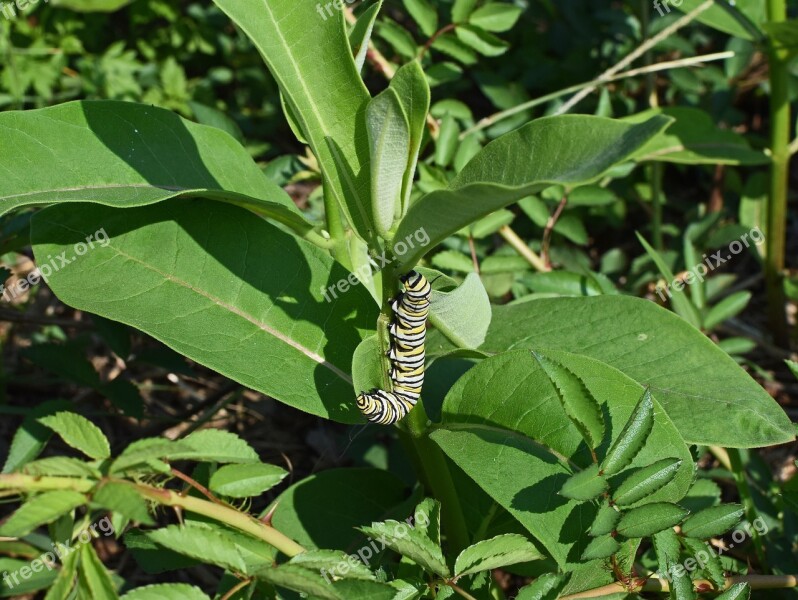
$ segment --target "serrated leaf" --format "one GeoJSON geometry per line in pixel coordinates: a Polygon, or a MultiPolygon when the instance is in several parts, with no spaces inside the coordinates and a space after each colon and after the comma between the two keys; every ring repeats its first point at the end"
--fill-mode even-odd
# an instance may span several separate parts
{"type": "Polygon", "coordinates": [[[491,311],[490,300],[480,277],[475,273],[469,273],[461,285],[449,292],[432,291],[430,301],[430,312],[429,317],[430,323],[459,348],[475,349],[483,343],[490,323],[491,311]]]}
{"type": "Polygon", "coordinates": [[[113,582],[108,572],[103,564],[100,560],[91,544],[83,544],[80,548],[80,555],[81,559],[78,571],[80,586],[84,591],[88,593],[88,597],[93,599],[114,600],[119,599],[113,582]]]}
{"type": "Polygon", "coordinates": [[[215,530],[204,527],[192,525],[181,526],[175,525],[170,526],[146,532],[146,537],[157,544],[185,556],[241,573],[247,572],[247,567],[240,552],[232,539],[215,530]]]}
{"type": "Polygon", "coordinates": [[[459,554],[456,560],[454,568],[456,577],[461,577],[482,571],[486,571],[519,563],[542,559],[544,557],[531,542],[521,535],[515,534],[503,534],[490,539],[481,541],[468,547],[459,554]]]}
{"type": "Polygon", "coordinates": [[[560,495],[576,500],[585,501],[590,500],[604,493],[608,488],[608,482],[599,473],[598,465],[592,465],[573,475],[566,480],[560,491],[560,495]]]}
{"type": "Polygon", "coordinates": [[[45,596],[44,600],[68,600],[75,584],[78,563],[80,552],[72,552],[63,558],[62,565],[52,585],[45,596]]]}
{"type": "Polygon", "coordinates": [[[618,533],[628,538],[646,537],[676,525],[682,521],[690,512],[674,503],[658,502],[637,507],[623,513],[616,529],[618,533]]]}
{"type": "Polygon", "coordinates": [[[674,530],[669,528],[652,535],[652,541],[657,558],[660,572],[664,574],[668,572],[671,566],[678,563],[681,551],[679,539],[674,530]]]}
{"type": "Polygon", "coordinates": [[[291,558],[289,564],[295,565],[318,572],[325,576],[336,578],[345,578],[365,580],[374,580],[375,576],[363,562],[343,552],[332,550],[309,550],[291,558]]]}
{"type": "Polygon", "coordinates": [[[21,472],[29,475],[40,476],[56,476],[94,478],[99,479],[103,476],[98,468],[84,461],[70,457],[57,456],[40,459],[26,464],[22,467],[21,472]]]}
{"type": "Polygon", "coordinates": [[[595,449],[601,442],[604,435],[605,427],[602,413],[597,401],[586,388],[584,384],[577,376],[562,365],[533,350],[533,355],[546,373],[557,391],[557,395],[567,415],[580,431],[589,447],[595,449]]]}
{"type": "Polygon", "coordinates": [[[416,507],[414,511],[414,528],[425,533],[428,538],[436,545],[441,545],[441,526],[440,517],[441,507],[440,502],[432,498],[425,498],[416,507]]]}
{"type": "Polygon", "coordinates": [[[211,600],[208,596],[197,587],[188,584],[178,583],[170,583],[168,584],[155,584],[137,588],[129,592],[122,596],[122,600],[211,600]]]}
{"type": "Polygon", "coordinates": [[[707,508],[692,515],[682,524],[682,534],[692,538],[705,539],[721,535],[729,530],[739,523],[744,513],[743,507],[737,504],[725,504],[707,508]]]}
{"type": "Polygon", "coordinates": [[[629,465],[644,445],[654,425],[654,409],[650,389],[646,389],[625,426],[607,453],[600,466],[601,472],[607,476],[614,475],[629,465]]]}
{"type": "Polygon", "coordinates": [[[51,416],[41,417],[38,421],[58,434],[67,445],[80,451],[94,459],[104,459],[110,457],[110,446],[108,440],[99,428],[83,416],[71,412],[63,411],[51,416]]]}
{"type": "Polygon", "coordinates": [[[659,489],[671,482],[678,472],[682,463],[680,459],[666,458],[633,473],[625,479],[612,494],[614,503],[620,506],[629,506],[645,498],[659,489]]]}
{"type": "Polygon", "coordinates": [[[277,586],[282,587],[325,600],[344,600],[332,585],[315,571],[291,563],[272,568],[263,569],[257,573],[257,577],[265,580],[277,586]]]}
{"type": "Polygon", "coordinates": [[[621,549],[621,545],[615,538],[608,534],[593,538],[589,543],[582,554],[581,559],[586,561],[604,558],[614,555],[621,549]]]}
{"type": "Polygon", "coordinates": [[[490,32],[504,32],[510,30],[516,23],[523,12],[522,8],[515,5],[496,2],[491,2],[481,7],[477,8],[468,18],[469,23],[490,32]]]}
{"type": "Polygon", "coordinates": [[[568,582],[570,574],[562,574],[548,573],[539,577],[533,582],[520,590],[516,600],[556,600],[568,582]]]}
{"type": "Polygon", "coordinates": [[[70,408],[70,403],[60,400],[55,401],[48,401],[32,409],[25,417],[21,425],[14,434],[2,472],[7,473],[15,471],[28,462],[36,458],[41,452],[53,433],[51,429],[38,422],[38,418],[55,413],[59,410],[70,408]]]}
{"type": "Polygon", "coordinates": [[[746,582],[744,583],[738,583],[733,585],[727,590],[718,596],[717,596],[715,600],[749,600],[751,596],[751,586],[746,582]]]}
{"type": "Polygon", "coordinates": [[[0,536],[13,537],[21,537],[26,535],[43,525],[53,522],[61,516],[86,503],[85,495],[72,491],[50,491],[34,496],[21,505],[0,527],[0,536]]]}
{"type": "Polygon", "coordinates": [[[158,459],[167,458],[171,453],[182,452],[189,452],[193,449],[180,441],[176,441],[160,438],[145,438],[136,441],[127,446],[123,452],[115,459],[110,468],[111,473],[118,473],[130,469],[143,466],[154,460],[158,459]]]}
{"type": "Polygon", "coordinates": [[[400,213],[399,209],[403,183],[410,153],[410,135],[408,118],[397,93],[393,88],[389,87],[371,100],[366,109],[366,120],[370,151],[372,216],[378,232],[384,237],[391,228],[395,217],[400,213]]]}
{"type": "Polygon", "coordinates": [[[449,577],[450,573],[440,547],[435,544],[424,534],[403,523],[392,520],[374,523],[369,527],[362,527],[358,529],[373,539],[382,541],[388,547],[422,567],[426,571],[445,577],[449,577]]]}
{"type": "Polygon", "coordinates": [[[600,508],[589,531],[590,536],[596,537],[608,534],[615,530],[617,524],[622,514],[605,501],[600,508]]]}
{"type": "Polygon", "coordinates": [[[92,502],[108,510],[119,514],[131,520],[147,525],[154,525],[154,521],[149,512],[147,503],[136,491],[134,487],[128,484],[115,482],[105,482],[93,493],[92,502]]]}
{"type": "Polygon", "coordinates": [[[288,475],[287,471],[275,465],[260,463],[236,464],[223,466],[213,473],[210,478],[209,487],[212,491],[218,494],[235,498],[243,498],[259,495],[278,484],[288,475]]]}
{"type": "Polygon", "coordinates": [[[404,5],[408,12],[419,26],[423,34],[430,37],[436,32],[438,25],[438,17],[436,8],[427,0],[403,0],[404,5]]]}
{"type": "Polygon", "coordinates": [[[725,585],[724,569],[718,556],[710,546],[705,542],[695,539],[683,537],[680,540],[690,557],[684,561],[684,567],[691,572],[697,568],[705,570],[710,579],[718,589],[722,589],[725,585]]]}
{"type": "Polygon", "coordinates": [[[257,452],[244,440],[234,433],[218,429],[202,429],[191,434],[181,440],[184,446],[188,445],[192,449],[174,452],[166,457],[172,460],[190,460],[225,463],[258,463],[259,459],[257,452]]]}

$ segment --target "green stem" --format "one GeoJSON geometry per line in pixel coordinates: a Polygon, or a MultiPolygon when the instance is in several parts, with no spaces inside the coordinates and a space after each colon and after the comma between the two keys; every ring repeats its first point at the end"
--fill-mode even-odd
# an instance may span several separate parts
{"type": "Polygon", "coordinates": [[[332,256],[341,263],[346,266],[350,266],[350,263],[347,251],[346,234],[342,218],[341,211],[332,193],[324,192],[324,201],[327,230],[330,236],[330,248],[332,256]]]}
{"type": "Polygon", "coordinates": [[[757,511],[754,502],[739,449],[735,448],[728,448],[727,451],[732,473],[745,511],[746,518],[752,526],[750,532],[755,551],[762,570],[768,570],[763,541],[759,533],[753,525],[758,517],[757,511]]]}
{"type": "MultiPolygon", "coordinates": [[[[789,74],[788,70],[789,50],[780,46],[775,40],[771,40],[769,53],[770,87],[771,150],[772,160],[769,201],[767,219],[765,271],[768,300],[768,314],[770,330],[778,344],[785,347],[788,343],[788,329],[786,323],[785,305],[786,301],[783,284],[783,275],[785,263],[786,226],[787,214],[788,182],[790,151],[789,147],[791,122],[789,99],[789,74]]],[[[787,21],[786,0],[767,0],[768,19],[772,24],[787,21]]]]}
{"type": "Polygon", "coordinates": [[[664,239],[662,230],[663,220],[663,195],[662,191],[663,171],[662,163],[655,162],[650,165],[651,172],[652,194],[652,239],[655,249],[661,253],[664,249],[664,239]]]}

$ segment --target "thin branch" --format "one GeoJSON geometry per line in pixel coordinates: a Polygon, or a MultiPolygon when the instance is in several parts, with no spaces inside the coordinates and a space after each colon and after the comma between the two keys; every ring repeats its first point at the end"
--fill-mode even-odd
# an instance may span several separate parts
{"type": "Polygon", "coordinates": [[[479,275],[480,273],[480,268],[478,259],[474,240],[473,235],[469,234],[468,241],[472,260],[475,272],[479,275]]]}
{"type": "Polygon", "coordinates": [[[474,597],[464,590],[451,581],[446,581],[446,584],[454,590],[458,594],[464,598],[468,600],[477,600],[474,597]]]}
{"type": "Polygon", "coordinates": [[[455,29],[456,25],[455,23],[450,23],[444,27],[434,33],[425,44],[419,53],[418,58],[419,61],[423,59],[424,55],[429,51],[431,47],[438,38],[442,35],[446,33],[455,29]]]}
{"type": "Polygon", "coordinates": [[[515,249],[518,254],[527,260],[537,271],[544,272],[550,271],[546,264],[534,251],[530,249],[522,239],[515,233],[513,229],[505,225],[499,230],[499,234],[503,237],[508,244],[515,249]]]}
{"type": "Polygon", "coordinates": [[[549,218],[544,231],[542,241],[541,254],[548,271],[552,269],[549,251],[553,229],[567,203],[567,196],[563,196],[553,214],[549,218]]]}
{"type": "Polygon", "coordinates": [[[189,476],[181,472],[174,468],[171,468],[171,473],[198,491],[211,501],[218,504],[223,504],[220,500],[213,495],[207,488],[189,476]]]}
{"type": "Polygon", "coordinates": [[[250,577],[240,582],[235,586],[230,589],[220,600],[230,600],[236,593],[244,588],[254,581],[250,577]]]}
{"type": "MultiPolygon", "coordinates": [[[[657,578],[650,578],[631,587],[618,582],[593,589],[561,597],[560,600],[578,600],[588,598],[597,598],[616,593],[631,593],[644,591],[657,592],[670,592],[670,586],[668,580],[657,578]]],[[[739,583],[748,583],[752,589],[786,589],[798,587],[798,576],[792,575],[749,575],[745,576],[726,577],[723,590],[727,590],[733,585],[739,583]]],[[[693,584],[696,590],[715,590],[714,584],[707,580],[694,580],[693,584]]]]}

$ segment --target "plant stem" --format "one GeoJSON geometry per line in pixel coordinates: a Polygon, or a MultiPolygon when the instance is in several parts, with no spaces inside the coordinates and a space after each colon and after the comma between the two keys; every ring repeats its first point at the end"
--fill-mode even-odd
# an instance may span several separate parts
{"type": "Polygon", "coordinates": [[[473,596],[455,584],[451,582],[445,582],[450,587],[459,595],[469,600],[477,600],[473,596]]]}
{"type": "MultiPolygon", "coordinates": [[[[767,220],[765,269],[770,331],[779,345],[786,347],[789,341],[785,309],[786,301],[783,284],[783,274],[785,263],[785,253],[790,143],[791,118],[789,100],[789,74],[788,70],[789,50],[781,46],[771,38],[769,56],[770,84],[770,107],[771,135],[770,139],[772,162],[767,220]]],[[[787,21],[786,0],[767,0],[768,19],[772,24],[787,21]]]]}
{"type": "Polygon", "coordinates": [[[753,525],[758,516],[746,475],[745,468],[738,448],[728,448],[727,451],[732,473],[745,511],[746,518],[752,526],[750,531],[754,548],[762,570],[768,570],[763,541],[759,533],[753,525]]]}
{"type": "Polygon", "coordinates": [[[662,191],[663,173],[663,165],[658,162],[653,162],[650,166],[651,173],[652,193],[652,239],[655,249],[661,253],[664,249],[664,241],[662,229],[663,221],[663,195],[662,191]]]}
{"type": "Polygon", "coordinates": [[[551,270],[543,259],[527,246],[527,244],[517,235],[513,229],[506,225],[499,230],[500,234],[511,247],[521,256],[529,262],[537,271],[546,272],[551,270]]]}
{"type": "MultiPolygon", "coordinates": [[[[656,578],[650,578],[630,589],[625,584],[618,582],[578,593],[560,597],[560,600],[576,600],[588,598],[600,598],[611,594],[647,591],[656,592],[670,592],[670,586],[667,580],[656,578]]],[[[745,576],[726,577],[723,590],[727,590],[733,585],[739,583],[748,583],[752,589],[788,589],[798,587],[798,576],[792,575],[749,575],[745,576]]],[[[715,589],[714,584],[707,580],[694,580],[693,584],[696,589],[715,589]]]]}

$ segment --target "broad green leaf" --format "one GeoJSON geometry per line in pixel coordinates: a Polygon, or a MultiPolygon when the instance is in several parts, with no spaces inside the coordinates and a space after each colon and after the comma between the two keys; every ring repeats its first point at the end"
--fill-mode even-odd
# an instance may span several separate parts
{"type": "Polygon", "coordinates": [[[513,4],[502,3],[498,2],[491,2],[475,10],[468,18],[469,23],[490,32],[502,32],[510,30],[516,23],[523,12],[522,8],[513,4]]]}
{"type": "Polygon", "coordinates": [[[285,192],[265,177],[243,147],[220,129],[192,123],[167,110],[128,102],[87,101],[68,103],[44,109],[0,114],[0,170],[17,175],[0,178],[0,215],[22,206],[87,202],[120,207],[137,207],[172,198],[203,196],[242,206],[283,223],[301,235],[308,234],[312,228],[285,192]],[[25,156],[29,164],[22,178],[13,162],[15,156],[25,156]]]}
{"type": "MultiPolygon", "coordinates": [[[[516,215],[511,211],[506,209],[502,209],[491,214],[470,225],[465,232],[466,236],[469,234],[476,239],[481,239],[494,234],[500,230],[503,226],[511,224],[516,215]]],[[[508,258],[522,258],[515,256],[494,256],[485,259],[481,266],[481,271],[484,271],[484,264],[488,262],[491,258],[495,259],[508,258]]]]}
{"type": "Polygon", "coordinates": [[[7,558],[3,556],[0,560],[0,575],[7,574],[17,574],[16,580],[12,576],[7,579],[0,576],[0,597],[17,599],[33,597],[36,592],[46,589],[52,585],[57,578],[57,572],[44,569],[38,572],[31,572],[29,578],[21,577],[21,569],[27,568],[32,570],[30,561],[7,558]]]}
{"type": "Polygon", "coordinates": [[[722,535],[739,523],[744,513],[742,506],[735,504],[724,504],[705,509],[690,516],[682,525],[682,534],[688,537],[703,539],[722,535]]]}
{"type": "Polygon", "coordinates": [[[395,90],[402,105],[409,124],[410,137],[408,162],[404,170],[401,199],[401,215],[405,214],[409,205],[420,148],[427,125],[427,118],[430,102],[430,91],[426,76],[418,61],[414,60],[399,68],[390,82],[390,88],[395,90]]]}
{"type": "Polygon", "coordinates": [[[172,453],[183,452],[189,452],[193,449],[181,441],[176,441],[160,438],[145,438],[132,443],[111,463],[110,473],[118,473],[129,469],[142,467],[154,460],[168,458],[172,453]]]}
{"type": "Polygon", "coordinates": [[[643,122],[655,115],[664,115],[675,119],[673,125],[653,138],[635,153],[633,157],[636,161],[658,161],[685,164],[699,164],[762,165],[769,164],[770,160],[762,151],[752,149],[743,136],[730,130],[721,129],[709,114],[699,109],[687,107],[667,107],[653,109],[628,117],[623,121],[632,122],[643,122]]]}
{"type": "Polygon", "coordinates": [[[263,569],[257,573],[257,577],[277,586],[300,592],[301,594],[324,600],[345,600],[342,596],[336,591],[331,582],[322,577],[317,571],[309,569],[293,564],[288,563],[273,567],[263,569]]]}
{"type": "Polygon", "coordinates": [[[746,308],[752,296],[751,292],[745,291],[739,291],[728,296],[722,300],[708,311],[703,320],[704,329],[710,330],[728,319],[736,316],[746,308]]]}
{"type": "Polygon", "coordinates": [[[419,26],[422,33],[430,38],[436,31],[438,27],[438,18],[437,11],[434,5],[430,3],[430,0],[403,0],[404,6],[413,19],[419,26]]]}
{"type": "Polygon", "coordinates": [[[769,22],[761,25],[776,48],[786,50],[790,59],[798,52],[798,21],[794,19],[780,22],[769,22]]]}
{"type": "Polygon", "coordinates": [[[355,24],[350,31],[348,38],[351,49],[355,59],[355,65],[358,72],[362,70],[364,64],[367,57],[370,42],[376,19],[382,7],[383,0],[378,0],[359,15],[355,24]]]}
{"type": "Polygon", "coordinates": [[[647,386],[688,443],[722,445],[728,447],[755,447],[785,443],[795,440],[795,431],[787,416],[769,394],[709,339],[677,316],[647,300],[620,296],[600,296],[589,298],[566,298],[546,299],[495,308],[485,344],[480,349],[486,352],[501,352],[509,348],[522,348],[560,350],[594,358],[619,370],[632,379],[647,386]],[[712,365],[712,369],[697,368],[685,370],[685,365],[712,365]],[[725,415],[721,422],[716,418],[719,414],[725,415]]]}
{"type": "Polygon", "coordinates": [[[154,525],[155,523],[149,512],[147,502],[137,493],[132,485],[110,481],[102,484],[92,495],[92,503],[119,514],[131,520],[147,525],[154,525]]]}
{"type": "Polygon", "coordinates": [[[358,528],[368,536],[416,563],[426,571],[444,577],[449,577],[450,573],[440,547],[431,540],[422,532],[403,522],[390,520],[382,522],[375,522],[370,526],[358,528]]]}
{"type": "Polygon", "coordinates": [[[590,560],[606,558],[616,553],[621,549],[621,544],[615,538],[608,534],[593,538],[581,556],[583,560],[590,560]]]}
{"type": "Polygon", "coordinates": [[[12,438],[2,473],[8,473],[19,470],[23,466],[37,457],[41,452],[53,434],[52,430],[37,421],[41,417],[54,414],[59,411],[71,408],[71,403],[58,399],[57,401],[47,401],[31,409],[24,419],[12,438]]]}
{"type": "Polygon", "coordinates": [[[583,382],[573,373],[563,366],[537,352],[533,352],[534,358],[538,361],[548,377],[553,383],[565,411],[569,418],[579,430],[588,445],[592,448],[596,448],[601,442],[605,431],[603,416],[596,400],[585,387],[583,382]]]}
{"type": "Polygon", "coordinates": [[[616,474],[629,465],[648,441],[654,425],[654,407],[650,389],[646,389],[625,426],[613,443],[601,464],[601,472],[609,476],[616,474]]]}
{"type": "Polygon", "coordinates": [[[382,237],[390,230],[396,215],[400,210],[400,198],[410,150],[410,136],[408,120],[396,91],[390,87],[369,102],[366,111],[366,118],[370,149],[372,214],[377,230],[382,237]]]}
{"type": "Polygon", "coordinates": [[[387,349],[387,338],[384,343],[376,333],[362,341],[354,351],[352,359],[352,370],[353,386],[357,393],[368,391],[374,388],[386,389],[389,384],[388,373],[390,369],[390,362],[386,355],[387,349]]]}
{"type": "Polygon", "coordinates": [[[450,292],[446,292],[433,290],[431,294],[429,322],[459,348],[475,349],[483,343],[490,323],[491,311],[490,300],[479,276],[475,273],[469,273],[461,285],[450,292]]]}
{"type": "Polygon", "coordinates": [[[79,506],[86,504],[86,497],[82,494],[65,490],[54,492],[45,492],[32,497],[16,510],[0,527],[0,536],[11,537],[21,537],[27,535],[35,529],[52,522],[62,515],[67,513],[79,506]]]}
{"type": "Polygon", "coordinates": [[[207,564],[211,564],[243,573],[247,572],[247,567],[239,550],[233,540],[218,531],[201,526],[191,525],[179,526],[175,524],[162,528],[146,532],[146,537],[157,544],[173,551],[201,561],[207,564]]]}
{"type": "Polygon", "coordinates": [[[260,461],[257,453],[250,444],[234,433],[219,429],[210,428],[197,431],[182,439],[181,447],[189,446],[192,450],[176,450],[166,457],[173,460],[193,460],[207,462],[232,463],[256,463],[260,461]]]}
{"type": "MultiPolygon", "coordinates": [[[[62,564],[57,576],[53,582],[44,599],[45,600],[68,600],[75,584],[78,561],[80,554],[79,552],[72,552],[64,557],[62,564]]],[[[1,591],[3,586],[0,586],[1,591]]]]}
{"type": "Polygon", "coordinates": [[[289,473],[276,465],[258,463],[251,464],[236,464],[223,466],[211,475],[209,487],[212,491],[220,495],[238,498],[257,496],[281,482],[289,473]]]}
{"type": "Polygon", "coordinates": [[[644,499],[671,481],[679,471],[682,461],[678,459],[666,458],[633,473],[624,480],[612,493],[614,503],[619,506],[630,506],[644,499]]]}
{"type": "Polygon", "coordinates": [[[53,5],[66,8],[80,12],[114,12],[131,3],[134,0],[52,0],[53,5]]]}
{"type": "Polygon", "coordinates": [[[515,534],[505,534],[475,543],[461,552],[456,559],[454,570],[456,577],[461,577],[482,571],[486,571],[519,563],[527,562],[544,558],[533,544],[521,535],[515,534]]]}
{"type": "Polygon", "coordinates": [[[598,465],[592,465],[585,469],[568,478],[564,483],[559,493],[564,497],[580,501],[585,501],[593,499],[605,492],[608,488],[608,483],[599,473],[598,465]]]}
{"type": "Polygon", "coordinates": [[[408,597],[397,595],[397,589],[391,585],[396,583],[400,580],[394,580],[388,583],[350,579],[345,579],[334,583],[335,590],[346,600],[401,600],[408,597]]]}
{"type": "Polygon", "coordinates": [[[456,119],[451,113],[446,113],[441,122],[438,137],[435,142],[435,148],[434,159],[436,164],[441,167],[446,167],[450,165],[456,153],[459,143],[460,128],[456,119]]]}
{"type": "Polygon", "coordinates": [[[476,6],[478,0],[454,0],[451,13],[453,23],[461,23],[466,21],[476,6]]]}
{"type": "Polygon", "coordinates": [[[197,587],[188,584],[178,583],[172,583],[170,584],[155,584],[137,588],[129,592],[122,596],[122,600],[210,600],[210,598],[197,587]]]}
{"type": "Polygon", "coordinates": [[[369,199],[370,189],[368,158],[368,141],[365,129],[365,108],[370,98],[351,54],[344,23],[344,11],[335,9],[330,2],[325,5],[309,2],[264,2],[260,0],[214,0],[216,5],[229,16],[255,44],[284,96],[319,162],[324,179],[325,193],[329,193],[342,208],[358,234],[367,240],[372,238],[372,225],[369,199]]]}
{"type": "Polygon", "coordinates": [[[290,563],[295,565],[318,572],[324,577],[345,578],[367,580],[374,580],[375,576],[369,569],[367,565],[343,552],[331,550],[309,550],[291,558],[290,563]]]}
{"type": "Polygon", "coordinates": [[[98,459],[104,459],[110,457],[110,448],[108,440],[99,428],[86,418],[73,412],[62,411],[50,416],[40,417],[39,422],[51,429],[59,435],[67,445],[78,450],[91,458],[98,459]]]}
{"type": "Polygon", "coordinates": [[[548,573],[539,577],[534,581],[520,590],[516,600],[557,600],[568,581],[569,574],[562,574],[548,573]]]}
{"type": "Polygon", "coordinates": [[[79,587],[85,592],[89,598],[101,598],[104,600],[116,600],[118,595],[111,577],[91,544],[83,544],[80,548],[80,563],[78,572],[79,578],[79,587]]]}
{"type": "MultiPolygon", "coordinates": [[[[429,193],[412,206],[398,228],[397,237],[401,238],[423,226],[431,239],[430,248],[470,223],[522,198],[555,184],[570,185],[585,184],[596,180],[611,167],[625,159],[671,122],[666,117],[657,116],[643,124],[633,125],[597,117],[567,115],[539,119],[490,143],[466,165],[446,189],[429,193]]],[[[416,248],[401,258],[402,265],[414,265],[429,248],[416,248]]]]}
{"type": "Polygon", "coordinates": [[[399,55],[409,60],[414,59],[418,52],[415,40],[408,30],[389,18],[385,18],[378,21],[376,25],[377,29],[377,35],[385,40],[393,49],[399,55]]]}
{"type": "Polygon", "coordinates": [[[511,47],[508,43],[482,28],[471,24],[459,25],[454,29],[459,40],[479,53],[488,57],[495,57],[503,54],[511,47]]]}
{"type": "Polygon", "coordinates": [[[600,508],[589,530],[589,534],[594,537],[605,535],[613,532],[620,518],[621,514],[617,509],[605,502],[600,508]]]}
{"type": "MultiPolygon", "coordinates": [[[[697,20],[714,28],[737,37],[753,41],[757,40],[761,35],[757,28],[766,20],[766,3],[756,0],[735,0],[735,3],[718,3],[706,10],[698,16],[697,20]]],[[[662,2],[663,17],[666,9],[672,6],[683,12],[691,12],[703,4],[703,0],[683,0],[678,6],[674,3],[668,3],[662,2]]]]}
{"type": "Polygon", "coordinates": [[[618,533],[628,538],[632,538],[649,536],[680,523],[689,512],[676,504],[664,502],[658,502],[640,506],[623,513],[616,529],[618,533]]]}
{"type": "Polygon", "coordinates": [[[697,329],[701,329],[701,318],[697,309],[685,291],[686,284],[682,280],[677,280],[661,254],[651,246],[643,236],[636,232],[637,238],[662,275],[665,279],[665,284],[662,288],[658,283],[656,290],[659,296],[664,300],[665,296],[670,299],[674,312],[697,329]]]}
{"type": "Polygon", "coordinates": [[[43,262],[47,256],[72,251],[74,243],[102,226],[111,240],[105,247],[97,247],[50,276],[48,281],[55,294],[66,304],[139,328],[182,354],[249,387],[302,410],[344,422],[360,422],[349,372],[353,349],[376,322],[377,308],[364,286],[356,286],[325,301],[325,293],[349,276],[327,253],[238,208],[204,200],[174,201],[143,208],[122,210],[89,206],[51,207],[36,214],[31,233],[35,255],[43,262]]]}
{"type": "Polygon", "coordinates": [[[733,585],[727,590],[715,598],[717,600],[749,600],[751,596],[751,586],[746,582],[742,583],[738,583],[733,585]]]}
{"type": "MultiPolygon", "coordinates": [[[[279,496],[272,521],[274,527],[309,549],[322,548],[335,549],[351,552],[353,547],[365,549],[366,539],[355,531],[356,527],[366,525],[386,517],[394,507],[406,499],[405,484],[396,476],[384,470],[368,468],[330,469],[309,477],[293,485],[279,496]]],[[[369,546],[365,563],[374,554],[369,546]]],[[[396,515],[404,518],[409,515],[410,507],[407,515],[396,515]]]]}
{"type": "Polygon", "coordinates": [[[242,145],[245,144],[245,139],[240,127],[233,119],[221,111],[213,107],[194,101],[189,101],[188,104],[198,122],[204,125],[215,127],[227,133],[242,145]]]}

